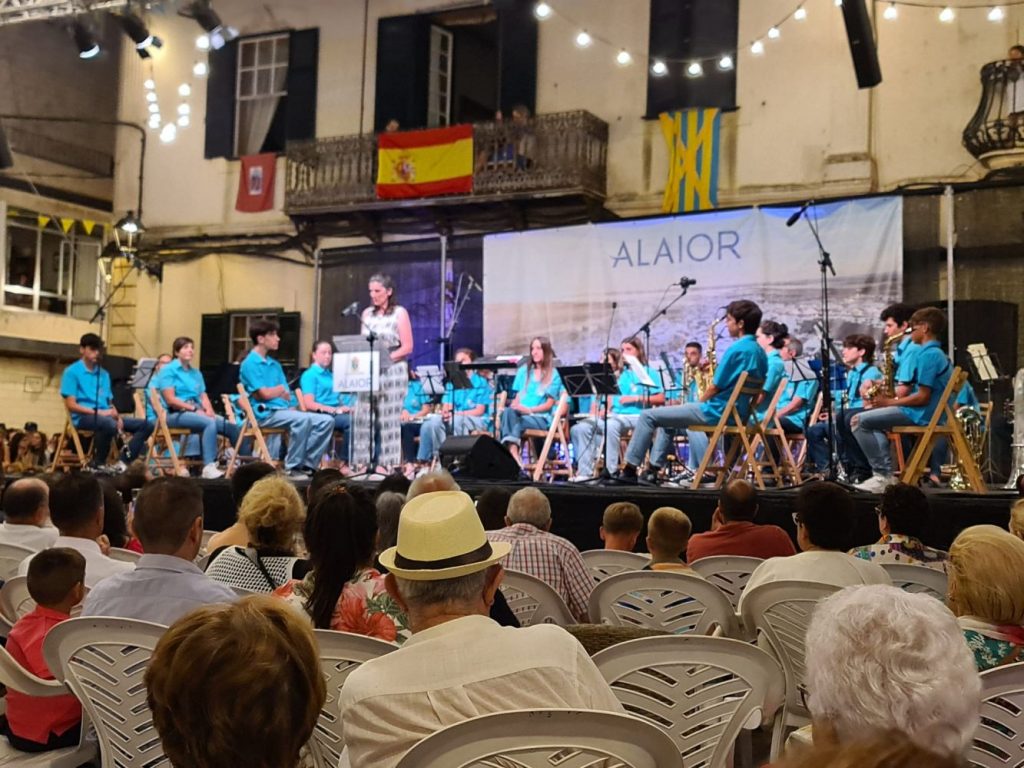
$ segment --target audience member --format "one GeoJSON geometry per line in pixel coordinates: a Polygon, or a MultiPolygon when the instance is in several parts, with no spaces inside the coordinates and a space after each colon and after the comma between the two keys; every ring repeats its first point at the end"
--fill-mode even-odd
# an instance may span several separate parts
{"type": "Polygon", "coordinates": [[[899,731],[889,729],[869,739],[840,745],[831,740],[821,739],[816,734],[814,748],[805,750],[797,750],[795,754],[789,754],[788,748],[785,759],[776,764],[777,768],[960,768],[961,762],[955,757],[940,755],[914,743],[899,731]]]}
{"type": "Polygon", "coordinates": [[[53,546],[58,536],[58,530],[50,524],[49,501],[49,487],[43,480],[35,478],[23,478],[10,483],[4,491],[2,498],[2,508],[4,515],[4,521],[0,527],[0,543],[24,547],[36,551],[53,546]]]}
{"type": "Polygon", "coordinates": [[[285,477],[275,474],[263,478],[254,484],[244,498],[239,513],[239,521],[245,526],[248,533],[246,546],[228,546],[211,552],[206,571],[211,578],[226,584],[255,592],[271,592],[291,579],[305,577],[309,564],[296,556],[296,540],[305,516],[304,503],[294,487],[285,477]]]}
{"type": "Polygon", "coordinates": [[[947,603],[956,616],[979,671],[1024,660],[1024,541],[993,525],[979,525],[967,528],[958,535],[950,548],[948,565],[949,575],[947,603]]]}
{"type": "Polygon", "coordinates": [[[1012,506],[1008,528],[1010,533],[1019,538],[1024,539],[1024,498],[1014,502],[1012,506]]]}
{"type": "Polygon", "coordinates": [[[876,508],[879,520],[879,527],[882,537],[877,543],[851,549],[850,554],[875,563],[896,563],[921,565],[945,572],[948,554],[944,551],[925,546],[920,539],[930,516],[928,499],[918,487],[897,482],[886,487],[876,508]]]}
{"type": "Polygon", "coordinates": [[[236,595],[227,587],[210,579],[193,562],[201,548],[203,528],[203,498],[201,490],[195,482],[184,478],[161,477],[150,482],[141,491],[136,502],[133,525],[145,551],[133,570],[109,577],[91,590],[84,603],[82,616],[116,616],[169,625],[191,610],[206,604],[232,602],[236,595]]]}
{"type": "Polygon", "coordinates": [[[376,553],[381,552],[397,543],[397,537],[398,523],[401,511],[406,502],[405,495],[393,492],[379,493],[376,500],[377,530],[376,553]]]}
{"type": "Polygon", "coordinates": [[[692,529],[691,521],[685,513],[674,507],[660,507],[653,512],[648,522],[646,544],[652,560],[644,570],[681,572],[695,576],[699,575],[691,567],[684,562],[683,558],[692,529]]]}
{"type": "MultiPolygon", "coordinates": [[[[231,493],[236,509],[240,510],[243,500],[253,485],[261,479],[269,475],[275,474],[276,470],[271,464],[263,462],[250,462],[237,467],[230,480],[231,486],[231,493]]],[[[207,545],[208,552],[212,552],[227,546],[237,546],[246,547],[249,541],[249,532],[241,521],[236,519],[235,523],[226,529],[212,536],[207,545]]]]}
{"type": "Polygon", "coordinates": [[[128,528],[125,506],[121,495],[116,486],[105,478],[100,478],[99,480],[103,496],[104,516],[102,535],[109,547],[125,548],[131,538],[128,528]]]}
{"type": "Polygon", "coordinates": [[[221,768],[232,765],[250,768],[296,768],[300,751],[309,740],[327,695],[317,646],[310,627],[288,607],[268,596],[251,596],[227,606],[208,606],[194,611],[176,622],[158,642],[145,675],[147,699],[163,749],[174,768],[221,768]]]}
{"type": "Polygon", "coordinates": [[[644,525],[644,519],[639,507],[631,502],[614,502],[605,509],[599,533],[601,539],[604,543],[604,549],[630,552],[634,551],[638,539],[644,525]]]}
{"type": "Polygon", "coordinates": [[[392,642],[404,642],[410,635],[406,618],[392,597],[385,592],[384,577],[373,566],[377,532],[377,512],[372,496],[359,486],[336,483],[322,489],[314,498],[305,523],[305,538],[308,543],[311,569],[302,580],[293,580],[276,590],[275,594],[303,610],[311,618],[314,627],[365,635],[392,642]]]}
{"type": "Polygon", "coordinates": [[[711,531],[693,535],[688,542],[686,560],[691,564],[704,557],[732,555],[761,558],[782,557],[795,554],[796,550],[788,534],[780,526],[755,524],[754,520],[758,511],[758,497],[755,487],[745,480],[734,480],[724,485],[720,492],[718,504],[713,516],[711,531]]]}
{"type": "Polygon", "coordinates": [[[306,490],[306,503],[307,507],[311,505],[316,494],[321,490],[331,484],[343,481],[345,477],[337,468],[325,468],[316,470],[313,474],[306,490]]]}
{"type": "MultiPolygon", "coordinates": [[[[91,589],[104,578],[133,569],[133,564],[111,559],[103,553],[98,542],[103,530],[104,510],[103,493],[99,482],[91,474],[75,473],[58,477],[51,486],[49,498],[51,518],[60,533],[53,546],[75,549],[84,556],[86,563],[85,586],[91,589]]],[[[28,557],[19,565],[18,574],[26,576],[32,557],[28,557]]]]}
{"type": "MultiPolygon", "coordinates": [[[[43,657],[44,639],[52,627],[70,617],[71,609],[83,599],[86,560],[78,551],[61,546],[39,552],[32,558],[27,574],[27,588],[37,607],[14,623],[6,642],[6,649],[13,659],[30,673],[45,680],[54,679],[43,657]]],[[[32,697],[8,687],[6,695],[6,718],[0,717],[0,726],[14,749],[30,752],[41,752],[79,744],[82,710],[79,701],[71,694],[52,697],[32,697]]]]}
{"type": "Polygon", "coordinates": [[[353,767],[393,768],[405,752],[419,740],[437,730],[475,716],[507,710],[558,707],[623,712],[621,705],[580,644],[560,627],[544,624],[514,630],[500,627],[486,616],[502,579],[501,559],[511,551],[508,542],[488,540],[469,496],[460,492],[437,492],[415,498],[407,504],[400,518],[397,546],[380,554],[390,573],[386,578],[387,588],[407,614],[413,635],[401,649],[369,661],[352,671],[341,692],[340,710],[348,756],[353,767]]]}
{"type": "Polygon", "coordinates": [[[875,585],[846,588],[818,604],[809,625],[806,641],[806,686],[816,742],[833,737],[840,745],[871,738],[893,729],[903,732],[916,744],[944,756],[959,757],[970,744],[979,721],[980,681],[952,613],[936,599],[924,594],[910,594],[894,586],[875,585]]]}
{"type": "Polygon", "coordinates": [[[577,548],[568,540],[550,533],[551,521],[551,508],[547,498],[539,489],[528,487],[518,491],[510,498],[505,529],[487,532],[487,538],[493,543],[507,543],[511,545],[510,553],[504,562],[505,567],[531,575],[545,582],[562,596],[573,615],[581,622],[588,622],[588,602],[594,583],[577,548]]]}
{"type": "Polygon", "coordinates": [[[505,519],[511,494],[506,488],[491,487],[486,489],[476,498],[476,509],[486,531],[499,530],[505,526],[505,519]]]}
{"type": "Polygon", "coordinates": [[[441,491],[457,491],[461,490],[456,480],[446,469],[436,469],[419,476],[412,481],[406,495],[407,502],[416,497],[423,494],[441,491]]]}
{"type": "Polygon", "coordinates": [[[754,588],[769,582],[783,580],[808,581],[842,587],[865,584],[891,584],[891,579],[880,566],[846,554],[854,529],[854,507],[848,492],[836,483],[816,481],[801,486],[796,496],[794,519],[797,529],[797,537],[801,553],[786,557],[773,557],[760,564],[751,575],[740,601],[754,588]]]}
{"type": "Polygon", "coordinates": [[[385,492],[394,492],[399,493],[405,496],[411,485],[411,480],[400,470],[396,470],[384,478],[378,485],[376,490],[379,495],[385,492]]]}

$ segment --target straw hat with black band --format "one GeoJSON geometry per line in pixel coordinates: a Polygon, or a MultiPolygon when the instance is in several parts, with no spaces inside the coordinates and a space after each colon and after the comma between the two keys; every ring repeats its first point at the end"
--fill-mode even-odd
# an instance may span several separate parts
{"type": "Polygon", "coordinates": [[[415,497],[403,507],[399,519],[397,545],[384,550],[379,557],[381,563],[396,577],[409,580],[430,581],[456,578],[481,571],[497,563],[509,553],[512,545],[506,542],[490,542],[486,537],[484,529],[471,498],[462,491],[439,491],[415,497]]]}

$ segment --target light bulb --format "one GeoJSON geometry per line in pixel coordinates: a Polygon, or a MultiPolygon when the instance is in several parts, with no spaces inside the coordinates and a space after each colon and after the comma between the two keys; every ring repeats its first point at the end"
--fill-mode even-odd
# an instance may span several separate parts
{"type": "Polygon", "coordinates": [[[941,22],[946,23],[951,23],[955,18],[955,13],[952,8],[946,6],[940,13],[938,18],[941,22]]]}
{"type": "Polygon", "coordinates": [[[155,82],[152,78],[144,80],[144,88],[148,90],[155,90],[155,82]]]}
{"type": "Polygon", "coordinates": [[[155,103],[150,103],[148,108],[150,113],[153,114],[159,113],[159,106],[155,103]]]}
{"type": "Polygon", "coordinates": [[[761,40],[757,40],[751,45],[750,49],[752,54],[757,55],[761,55],[764,51],[764,45],[761,40]]]}
{"type": "Polygon", "coordinates": [[[734,63],[732,57],[728,55],[723,55],[719,60],[717,65],[719,69],[725,71],[733,69],[734,63]]]}
{"type": "Polygon", "coordinates": [[[627,66],[632,62],[632,58],[628,51],[624,49],[619,51],[616,57],[616,62],[621,66],[627,66]]]}
{"type": "Polygon", "coordinates": [[[538,2],[534,9],[534,13],[537,18],[542,20],[551,16],[552,12],[551,6],[545,2],[538,2]]]}
{"type": "Polygon", "coordinates": [[[576,37],[575,40],[576,45],[581,48],[585,48],[590,46],[592,42],[592,37],[585,30],[579,32],[576,37]]]}
{"type": "Polygon", "coordinates": [[[887,20],[897,20],[899,13],[897,6],[893,3],[889,3],[891,4],[885,9],[883,13],[883,17],[887,20]]]}
{"type": "Polygon", "coordinates": [[[209,36],[205,34],[196,38],[195,44],[197,49],[202,50],[209,50],[211,45],[209,36]]]}
{"type": "Polygon", "coordinates": [[[805,8],[801,5],[794,13],[794,19],[800,21],[807,19],[807,13],[805,8]]]}
{"type": "Polygon", "coordinates": [[[162,128],[160,132],[160,140],[164,143],[171,143],[176,137],[177,129],[174,123],[167,123],[162,128]]]}
{"type": "Polygon", "coordinates": [[[768,31],[767,36],[771,39],[778,39],[780,36],[780,31],[778,27],[773,27],[768,31]]]}
{"type": "Polygon", "coordinates": [[[651,71],[653,75],[660,77],[665,75],[668,71],[667,65],[663,61],[659,60],[655,60],[651,67],[651,71]]]}
{"type": "Polygon", "coordinates": [[[991,8],[987,16],[988,20],[992,22],[1001,22],[1005,16],[1004,12],[1001,7],[997,6],[991,8]]]}
{"type": "Polygon", "coordinates": [[[686,71],[689,76],[693,77],[697,77],[703,75],[703,68],[700,62],[695,61],[690,63],[687,67],[686,71]]]}
{"type": "Polygon", "coordinates": [[[190,107],[187,103],[183,103],[178,105],[177,111],[179,115],[190,115],[190,107]]]}
{"type": "Polygon", "coordinates": [[[186,83],[182,83],[178,89],[179,96],[186,97],[191,94],[191,89],[190,85],[186,83]]]}
{"type": "Polygon", "coordinates": [[[148,91],[146,94],[146,100],[151,103],[157,102],[158,97],[154,91],[148,91]]]}
{"type": "Polygon", "coordinates": [[[204,62],[195,62],[193,69],[193,74],[198,77],[205,77],[208,73],[208,65],[204,62]]]}
{"type": "Polygon", "coordinates": [[[177,125],[180,127],[188,127],[190,123],[190,117],[187,115],[180,115],[177,120],[177,125]]]}
{"type": "Polygon", "coordinates": [[[151,114],[149,118],[149,127],[155,129],[160,127],[161,123],[161,117],[158,113],[156,114],[151,114]]]}
{"type": "Polygon", "coordinates": [[[835,0],[834,5],[837,7],[841,7],[843,4],[843,0],[835,0]]]}

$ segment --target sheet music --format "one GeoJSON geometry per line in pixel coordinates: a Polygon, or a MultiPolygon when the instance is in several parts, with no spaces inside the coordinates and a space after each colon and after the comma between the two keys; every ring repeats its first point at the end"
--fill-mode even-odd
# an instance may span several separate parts
{"type": "Polygon", "coordinates": [[[651,388],[658,387],[648,373],[646,369],[639,361],[636,357],[628,354],[623,354],[622,358],[625,363],[633,373],[640,385],[651,388]]]}
{"type": "Polygon", "coordinates": [[[991,381],[999,378],[999,373],[984,343],[976,343],[967,345],[967,352],[971,357],[972,362],[981,381],[991,381]]]}

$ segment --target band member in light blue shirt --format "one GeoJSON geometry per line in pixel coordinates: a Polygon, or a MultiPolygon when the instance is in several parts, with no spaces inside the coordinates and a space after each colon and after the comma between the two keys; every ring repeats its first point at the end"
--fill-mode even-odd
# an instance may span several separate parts
{"type": "MultiPolygon", "coordinates": [[[[691,373],[696,369],[707,369],[708,362],[702,359],[703,349],[698,342],[690,341],[684,348],[684,358],[683,367],[676,376],[680,389],[666,392],[667,404],[674,405],[697,402],[699,398],[697,377],[691,373]]],[[[679,430],[665,429],[658,428],[651,452],[651,463],[662,467],[666,465],[669,454],[674,451],[675,438],[680,434],[679,430]]],[[[696,470],[698,466],[694,459],[694,452],[687,444],[687,467],[691,470],[696,470]]]]}
{"type": "MultiPolygon", "coordinates": [[[[809,366],[797,362],[799,379],[795,376],[788,382],[779,403],[776,413],[783,430],[788,433],[803,433],[807,425],[807,421],[815,405],[819,387],[817,378],[809,366]]],[[[799,339],[788,337],[781,354],[785,362],[792,361],[796,362],[803,353],[803,344],[799,339]]]]}
{"type": "Polygon", "coordinates": [[[554,365],[554,352],[550,340],[545,337],[536,337],[531,340],[529,359],[518,370],[511,389],[516,393],[503,412],[501,422],[501,442],[507,446],[517,463],[521,463],[520,446],[523,430],[528,429],[548,429],[562,389],[562,381],[554,365]]]}
{"type": "MultiPolygon", "coordinates": [[[[441,404],[441,412],[426,415],[420,433],[420,442],[417,454],[417,462],[426,463],[437,457],[439,450],[447,435],[447,425],[451,425],[453,436],[469,435],[474,432],[490,432],[492,425],[487,411],[493,400],[493,394],[488,380],[475,371],[469,375],[472,389],[454,389],[451,382],[447,382],[441,404]]],[[[464,365],[471,363],[476,357],[475,353],[466,347],[456,350],[454,357],[455,362],[464,365]]]]}
{"type": "Polygon", "coordinates": [[[761,323],[756,334],[756,341],[766,353],[767,357],[768,370],[764,385],[764,394],[757,406],[756,411],[758,419],[763,419],[766,410],[780,385],[785,381],[786,373],[782,351],[785,346],[788,333],[788,328],[785,324],[770,320],[766,320],[761,323]]]}
{"type": "Polygon", "coordinates": [[[278,326],[274,321],[259,320],[252,323],[249,331],[254,347],[242,363],[240,371],[241,381],[253,403],[254,414],[261,427],[286,427],[289,431],[288,448],[284,463],[285,470],[289,477],[300,477],[310,474],[318,468],[329,447],[334,428],[334,418],[325,414],[303,412],[299,410],[280,363],[268,355],[279,348],[278,326]]]}
{"type": "Polygon", "coordinates": [[[343,434],[343,454],[350,462],[349,451],[351,444],[351,414],[357,398],[353,393],[335,392],[333,378],[333,359],[334,349],[331,341],[321,340],[315,343],[312,352],[312,365],[301,375],[299,388],[302,390],[305,408],[310,412],[327,414],[334,417],[334,430],[343,434]]]}

